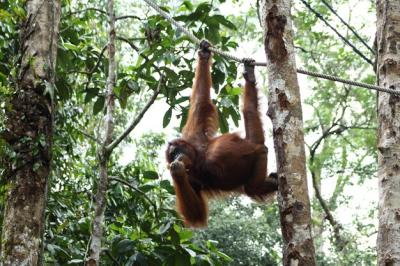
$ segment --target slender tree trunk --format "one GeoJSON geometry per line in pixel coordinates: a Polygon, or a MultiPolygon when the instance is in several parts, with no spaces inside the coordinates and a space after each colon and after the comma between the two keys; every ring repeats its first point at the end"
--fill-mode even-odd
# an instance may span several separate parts
{"type": "Polygon", "coordinates": [[[109,65],[107,82],[106,103],[106,114],[104,118],[104,140],[102,146],[98,151],[99,166],[100,170],[98,187],[96,195],[95,213],[93,224],[89,254],[87,265],[99,265],[101,249],[101,241],[103,234],[103,229],[104,215],[107,200],[106,195],[108,187],[108,164],[111,151],[107,151],[107,146],[111,144],[113,139],[114,123],[114,117],[115,98],[114,89],[116,81],[115,41],[116,36],[115,27],[115,23],[114,4],[113,0],[108,0],[109,35],[109,42],[108,46],[109,58],[109,65]]]}
{"type": "MultiPolygon", "coordinates": [[[[400,152],[400,97],[386,93],[378,93],[378,119],[379,123],[378,132],[378,166],[379,188],[379,223],[377,243],[378,255],[378,265],[400,265],[400,152]]],[[[400,90],[400,1],[390,0],[383,1],[377,0],[377,66],[378,82],[380,86],[400,90]]]]}
{"type": "Polygon", "coordinates": [[[267,59],[267,65],[269,77],[269,103],[268,114],[272,120],[274,141],[279,179],[279,191],[278,196],[282,233],[284,241],[283,254],[283,265],[315,265],[315,252],[311,230],[310,204],[307,185],[306,166],[301,102],[297,77],[293,41],[292,24],[290,14],[291,0],[265,0],[264,4],[263,17],[265,32],[265,48],[267,59]]]}
{"type": "Polygon", "coordinates": [[[47,198],[48,177],[50,173],[54,106],[53,102],[56,58],[60,16],[60,2],[56,0],[32,0],[26,2],[27,19],[22,27],[21,36],[21,61],[19,75],[15,92],[10,101],[10,107],[6,112],[6,130],[1,133],[12,151],[6,159],[6,170],[4,178],[8,181],[8,191],[3,222],[1,264],[6,265],[40,265],[43,246],[43,237],[45,221],[44,217],[47,198]]]}

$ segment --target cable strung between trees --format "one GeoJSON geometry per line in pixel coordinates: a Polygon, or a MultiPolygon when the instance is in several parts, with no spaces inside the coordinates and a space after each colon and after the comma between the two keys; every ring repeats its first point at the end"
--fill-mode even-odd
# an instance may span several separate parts
{"type": "MultiPolygon", "coordinates": [[[[400,91],[399,91],[365,83],[348,80],[334,76],[305,70],[301,69],[297,69],[297,73],[333,81],[354,86],[360,87],[396,95],[400,97],[400,91]]],[[[178,29],[184,33],[194,43],[198,45],[200,44],[201,40],[188,30],[172,18],[168,13],[163,10],[155,3],[151,0],[142,0],[145,2],[178,29]]],[[[248,58],[240,58],[224,51],[222,51],[214,47],[210,47],[209,50],[215,53],[243,64],[244,60],[248,60],[248,58]]],[[[256,66],[267,66],[267,62],[254,62],[253,64],[256,66]]]]}

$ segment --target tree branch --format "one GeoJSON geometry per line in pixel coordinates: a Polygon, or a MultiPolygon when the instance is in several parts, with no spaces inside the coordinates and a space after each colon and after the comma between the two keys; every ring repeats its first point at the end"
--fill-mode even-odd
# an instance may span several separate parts
{"type": "MultiPolygon", "coordinates": [[[[321,194],[320,189],[318,185],[317,179],[317,175],[314,168],[314,163],[316,151],[319,146],[323,140],[334,134],[340,134],[347,129],[341,126],[335,130],[331,130],[338,125],[334,121],[328,129],[324,130],[323,135],[315,142],[311,145],[310,150],[310,166],[311,164],[310,170],[312,178],[312,182],[316,197],[322,208],[325,213],[327,219],[332,227],[336,245],[339,250],[342,250],[347,243],[347,241],[341,238],[340,232],[343,228],[334,218],[321,194]]],[[[339,121],[343,118],[344,110],[341,116],[338,120],[339,121]]]]}
{"type": "Polygon", "coordinates": [[[340,125],[340,127],[342,127],[346,129],[350,129],[365,130],[372,130],[376,131],[377,129],[377,127],[372,127],[356,126],[350,126],[340,125]]]}
{"type": "Polygon", "coordinates": [[[314,156],[317,149],[321,143],[324,139],[331,135],[338,134],[340,134],[348,128],[340,126],[339,127],[338,129],[332,130],[333,127],[337,126],[337,124],[333,123],[327,130],[323,132],[323,135],[314,142],[315,143],[311,145],[310,150],[310,155],[313,156],[314,156]]]}
{"type": "Polygon", "coordinates": [[[103,10],[96,8],[91,7],[89,8],[88,8],[81,10],[70,12],[65,15],[68,16],[69,16],[82,13],[89,11],[95,11],[103,15],[107,15],[107,12],[103,10]]]}
{"type": "Polygon", "coordinates": [[[104,148],[111,143],[114,129],[114,119],[115,97],[114,89],[116,82],[116,70],[115,47],[115,39],[116,35],[115,30],[115,21],[114,0],[108,0],[107,3],[108,20],[109,24],[108,39],[108,60],[109,62],[106,89],[106,114],[104,118],[104,138],[103,143],[97,150],[99,166],[99,178],[96,196],[96,201],[92,225],[91,240],[89,251],[89,257],[87,260],[87,266],[95,266],[100,265],[100,256],[102,243],[104,220],[104,213],[106,208],[107,202],[108,176],[108,166],[110,153],[104,148]]]}
{"type": "Polygon", "coordinates": [[[101,144],[100,140],[95,137],[92,135],[78,128],[76,128],[77,131],[86,137],[94,141],[99,144],[101,144]]]}
{"type": "Polygon", "coordinates": [[[95,65],[94,66],[90,71],[90,73],[94,74],[93,73],[97,67],[98,67],[103,56],[106,49],[107,49],[108,45],[105,45],[102,49],[97,60],[95,65]]]}
{"type": "Polygon", "coordinates": [[[133,15],[124,15],[122,16],[116,17],[115,21],[116,19],[116,21],[130,18],[132,19],[143,20],[143,19],[137,16],[133,15]]]}
{"type": "Polygon", "coordinates": [[[315,175],[315,170],[311,170],[312,181],[314,190],[315,190],[315,194],[320,204],[326,215],[326,218],[329,222],[333,229],[336,245],[339,250],[342,250],[347,243],[348,242],[341,238],[340,231],[341,230],[343,229],[341,225],[335,220],[331,212],[330,211],[328,206],[322,196],[319,188],[317,182],[316,173],[315,175]]]}
{"type": "Polygon", "coordinates": [[[157,87],[152,96],[148,101],[144,108],[142,110],[137,116],[121,134],[109,145],[106,148],[107,151],[110,152],[124,139],[129,135],[132,130],[136,127],[143,117],[147,111],[155,101],[158,95],[161,90],[163,81],[163,76],[161,76],[157,87]]]}
{"type": "Polygon", "coordinates": [[[257,16],[259,23],[260,27],[261,27],[263,26],[262,21],[260,14],[260,0],[257,0],[256,3],[256,10],[257,16]]]}

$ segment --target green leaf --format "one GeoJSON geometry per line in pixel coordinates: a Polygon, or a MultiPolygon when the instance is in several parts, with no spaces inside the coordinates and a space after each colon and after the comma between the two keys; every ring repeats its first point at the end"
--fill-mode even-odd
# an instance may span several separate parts
{"type": "Polygon", "coordinates": [[[219,68],[215,67],[212,72],[212,76],[213,84],[223,84],[225,81],[225,73],[221,70],[219,68]]]}
{"type": "Polygon", "coordinates": [[[184,246],[181,247],[192,257],[195,257],[197,255],[195,251],[191,250],[191,249],[184,246]]]}
{"type": "Polygon", "coordinates": [[[85,97],[84,99],[84,103],[87,103],[96,96],[97,96],[98,92],[98,89],[96,88],[88,88],[86,91],[85,97]]]}
{"type": "Polygon", "coordinates": [[[186,0],[184,1],[183,1],[182,5],[184,5],[188,10],[192,11],[193,9],[193,3],[192,5],[191,1],[186,0]]]}
{"type": "Polygon", "coordinates": [[[165,114],[163,118],[163,128],[167,127],[170,122],[172,114],[172,108],[170,107],[165,114]]]}
{"type": "Polygon", "coordinates": [[[159,234],[163,234],[167,232],[170,228],[171,226],[171,222],[168,222],[166,223],[160,227],[159,232],[159,234]]]}
{"type": "Polygon", "coordinates": [[[137,61],[135,67],[138,68],[141,66],[144,59],[142,56],[139,56],[137,59],[137,61]]]}
{"type": "Polygon", "coordinates": [[[69,87],[67,81],[61,77],[59,77],[56,82],[57,95],[62,99],[60,100],[66,100],[70,97],[72,92],[69,87]]]}
{"type": "Polygon", "coordinates": [[[146,266],[148,265],[147,258],[140,252],[138,252],[136,253],[130,257],[126,265],[127,266],[138,265],[142,266],[146,266]]]}
{"type": "Polygon", "coordinates": [[[102,111],[104,107],[105,99],[103,96],[98,96],[98,97],[93,107],[93,114],[95,115],[102,111]]]}
{"type": "Polygon", "coordinates": [[[138,93],[140,91],[140,87],[137,81],[135,80],[130,80],[132,79],[128,80],[127,85],[129,89],[136,93],[138,93]]]}
{"type": "Polygon", "coordinates": [[[229,126],[224,113],[219,112],[219,117],[220,127],[221,133],[227,133],[229,130],[229,126]]]}
{"type": "Polygon", "coordinates": [[[122,254],[134,249],[134,241],[127,239],[123,239],[117,244],[116,248],[116,252],[122,254]]]}
{"type": "Polygon", "coordinates": [[[125,109],[127,105],[127,103],[129,96],[129,92],[127,87],[126,86],[122,86],[118,95],[118,99],[122,109],[125,109]]]}
{"type": "Polygon", "coordinates": [[[181,253],[175,255],[174,264],[176,266],[186,266],[191,265],[190,258],[190,257],[187,253],[183,254],[179,254],[181,253]]]}
{"type": "Polygon", "coordinates": [[[208,27],[210,28],[206,28],[205,33],[205,38],[210,41],[210,42],[214,44],[218,44],[219,43],[221,38],[220,39],[219,28],[217,27],[208,27]]]}
{"type": "Polygon", "coordinates": [[[224,17],[226,16],[218,15],[219,14],[213,16],[213,18],[221,24],[229,29],[233,30],[237,30],[236,26],[231,22],[224,17]]]}
{"type": "Polygon", "coordinates": [[[233,260],[233,259],[224,253],[219,251],[214,251],[215,253],[223,259],[227,261],[228,262],[232,262],[233,260]]]}
{"type": "Polygon", "coordinates": [[[243,90],[239,87],[230,87],[230,86],[228,87],[227,85],[226,89],[228,94],[234,96],[240,95],[242,91],[243,90]]]}
{"type": "Polygon", "coordinates": [[[159,177],[157,172],[153,171],[146,171],[143,173],[143,177],[147,179],[158,179],[159,177]]]}
{"type": "Polygon", "coordinates": [[[166,190],[171,194],[174,194],[174,189],[169,180],[162,180],[160,183],[160,187],[166,190]]]}
{"type": "Polygon", "coordinates": [[[204,2],[200,4],[199,4],[195,11],[196,12],[194,12],[188,16],[188,20],[193,21],[198,21],[205,17],[211,10],[212,6],[208,3],[204,2]]]}
{"type": "Polygon", "coordinates": [[[236,127],[240,126],[239,125],[238,122],[240,119],[240,115],[237,111],[233,106],[230,106],[228,109],[228,111],[236,127]]]}
{"type": "Polygon", "coordinates": [[[179,77],[176,73],[176,72],[169,68],[165,67],[164,67],[161,69],[165,72],[166,76],[166,79],[171,81],[173,82],[179,79],[179,77]]]}
{"type": "Polygon", "coordinates": [[[79,47],[71,43],[63,43],[63,46],[69,50],[75,51],[79,51],[80,50],[79,47]]]}
{"type": "Polygon", "coordinates": [[[189,98],[188,96],[183,96],[183,97],[176,99],[170,104],[173,106],[174,106],[181,103],[186,101],[190,99],[189,98]]]}
{"type": "Polygon", "coordinates": [[[181,242],[183,242],[187,241],[191,239],[193,235],[193,232],[189,230],[183,229],[179,232],[180,239],[181,237],[181,242]]]}
{"type": "Polygon", "coordinates": [[[146,192],[150,191],[157,187],[156,185],[150,184],[146,184],[144,185],[139,187],[141,191],[146,192]]]}

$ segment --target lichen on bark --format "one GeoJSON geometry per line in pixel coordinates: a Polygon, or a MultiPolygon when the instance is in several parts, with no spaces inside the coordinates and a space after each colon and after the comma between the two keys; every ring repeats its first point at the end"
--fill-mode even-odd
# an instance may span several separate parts
{"type": "MultiPolygon", "coordinates": [[[[399,217],[400,209],[400,126],[400,97],[386,93],[378,93],[378,168],[379,190],[379,220],[377,244],[378,256],[378,265],[400,265],[400,221],[399,217]]],[[[400,2],[392,0],[383,1],[377,0],[377,66],[378,82],[380,86],[397,90],[400,90],[400,2]]]]}
{"type": "Polygon", "coordinates": [[[309,201],[307,183],[302,114],[301,103],[294,56],[293,37],[290,14],[291,0],[265,0],[264,11],[264,17],[265,37],[264,41],[269,79],[269,101],[268,114],[272,120],[274,143],[276,154],[279,189],[278,197],[282,234],[284,242],[283,253],[283,265],[315,265],[315,255],[311,227],[310,205],[309,201]]]}

